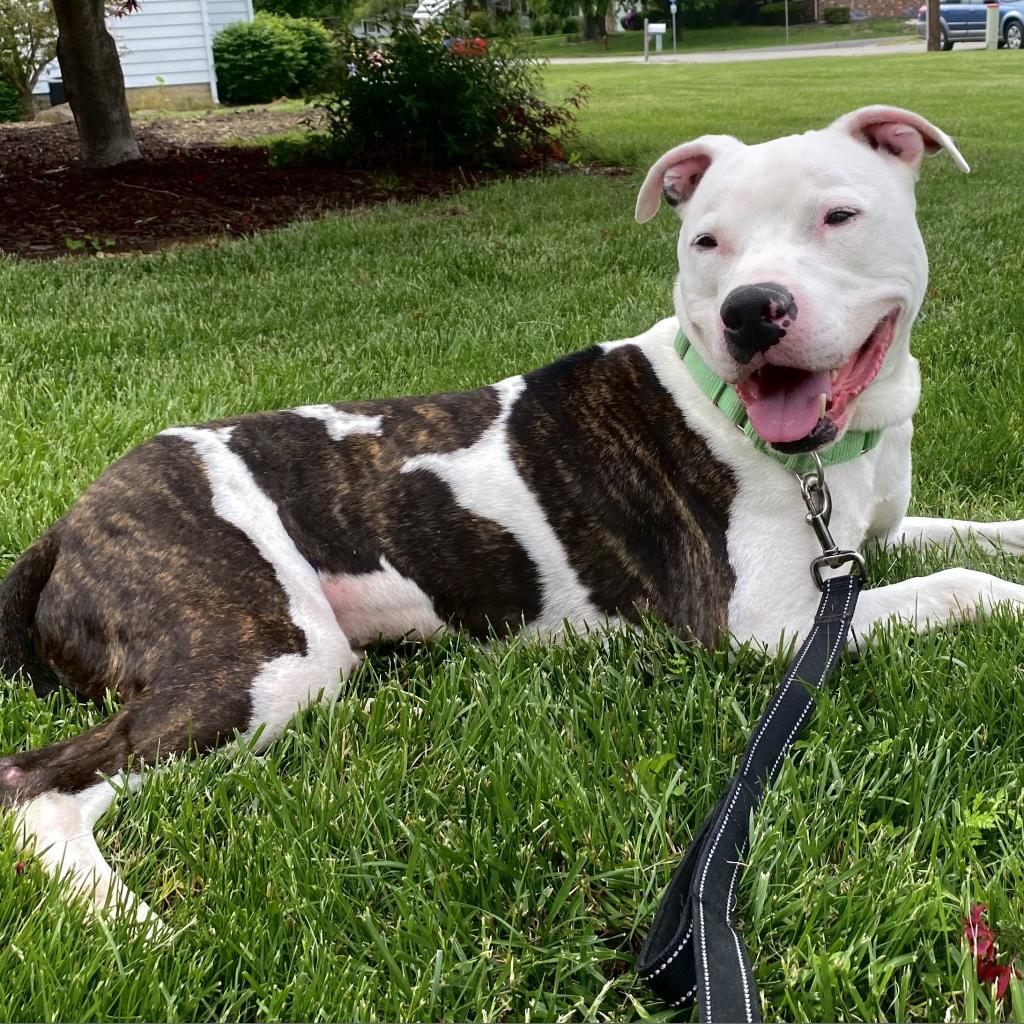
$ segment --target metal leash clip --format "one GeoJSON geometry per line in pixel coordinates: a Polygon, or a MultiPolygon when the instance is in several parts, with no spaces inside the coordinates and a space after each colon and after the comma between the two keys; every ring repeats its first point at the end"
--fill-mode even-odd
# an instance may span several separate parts
{"type": "Polygon", "coordinates": [[[812,578],[820,591],[824,588],[822,573],[823,567],[837,569],[849,563],[852,567],[851,571],[858,573],[867,582],[867,571],[864,557],[857,551],[839,549],[829,530],[832,508],[831,496],[824,476],[824,467],[816,451],[808,455],[813,459],[815,468],[804,475],[797,474],[800,482],[801,491],[807,510],[806,521],[812,526],[824,553],[812,560],[810,568],[812,578]]]}

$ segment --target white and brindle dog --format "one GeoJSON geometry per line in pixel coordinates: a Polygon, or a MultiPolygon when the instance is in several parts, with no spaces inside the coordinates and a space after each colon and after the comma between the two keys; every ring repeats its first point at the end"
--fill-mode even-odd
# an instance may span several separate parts
{"type": "MultiPolygon", "coordinates": [[[[149,912],[112,873],[92,835],[119,785],[162,758],[256,736],[268,744],[309,701],[334,698],[366,646],[379,638],[431,637],[448,628],[520,630],[547,637],[652,615],[705,644],[725,635],[770,646],[810,624],[819,597],[807,569],[818,550],[794,475],[775,455],[829,449],[861,431],[882,432],[877,445],[829,469],[836,541],[853,550],[874,539],[884,544],[944,544],[971,533],[984,546],[1024,554],[1024,521],[995,524],[909,518],[911,420],[919,399],[919,368],[909,349],[910,330],[926,290],[927,260],[916,222],[914,188],[923,154],[945,150],[963,171],[968,167],[949,137],[919,116],[896,108],[870,106],[819,130],[749,146],[728,136],[706,136],[674,148],[654,163],[638,195],[637,220],[653,218],[662,196],[681,214],[675,314],[637,337],[596,346],[534,371],[467,393],[304,407],[165,431],[117,461],[20,559],[0,585],[0,663],[6,673],[22,669],[41,693],[62,685],[93,699],[113,689],[124,702],[113,718],[68,741],[0,758],[0,802],[14,811],[23,843],[97,903],[150,921],[149,912]],[[705,371],[731,384],[761,442],[735,427],[676,351],[680,330],[705,371]]],[[[855,617],[857,636],[894,617],[923,629],[970,616],[1003,601],[1024,608],[1024,587],[961,567],[865,591],[855,617]]]]}

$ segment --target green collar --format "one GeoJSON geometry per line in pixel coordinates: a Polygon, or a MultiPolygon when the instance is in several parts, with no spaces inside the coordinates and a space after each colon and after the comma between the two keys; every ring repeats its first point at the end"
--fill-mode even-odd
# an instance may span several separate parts
{"type": "MultiPolygon", "coordinates": [[[[757,434],[749,420],[743,403],[733,388],[714,374],[680,330],[675,341],[675,348],[697,384],[703,392],[731,422],[739,427],[757,449],[766,453],[786,468],[798,472],[807,472],[814,468],[810,455],[804,453],[789,455],[779,452],[757,434]]],[[[834,465],[852,460],[873,449],[881,439],[882,430],[869,431],[848,431],[841,439],[817,452],[824,466],[834,465]]]]}

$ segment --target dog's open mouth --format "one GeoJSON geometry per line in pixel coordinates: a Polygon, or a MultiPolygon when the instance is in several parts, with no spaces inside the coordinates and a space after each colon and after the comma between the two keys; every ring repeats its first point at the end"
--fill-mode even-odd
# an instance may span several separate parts
{"type": "Polygon", "coordinates": [[[846,424],[850,405],[867,387],[878,373],[892,340],[899,309],[895,307],[880,321],[866,341],[848,361],[838,368],[815,371],[794,367],[765,363],[735,388],[746,408],[751,423],[760,437],[782,451],[793,452],[811,451],[835,440],[846,424]]]}

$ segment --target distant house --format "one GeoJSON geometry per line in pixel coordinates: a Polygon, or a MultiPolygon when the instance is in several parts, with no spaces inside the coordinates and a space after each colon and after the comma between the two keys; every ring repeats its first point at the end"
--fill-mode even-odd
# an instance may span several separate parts
{"type": "MultiPolygon", "coordinates": [[[[253,20],[252,0],[140,0],[139,11],[121,18],[108,17],[107,25],[117,44],[130,105],[134,107],[184,107],[207,104],[218,100],[211,43],[215,35],[229,23],[253,20]]],[[[56,60],[41,75],[36,93],[61,99],[59,89],[51,90],[50,83],[62,80],[56,60]]]]}

